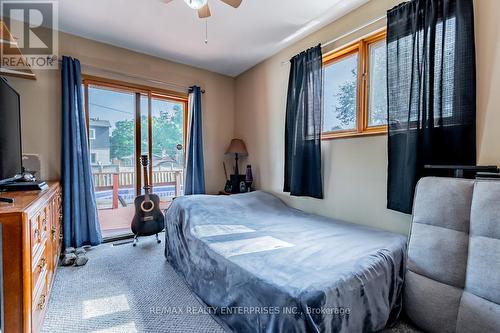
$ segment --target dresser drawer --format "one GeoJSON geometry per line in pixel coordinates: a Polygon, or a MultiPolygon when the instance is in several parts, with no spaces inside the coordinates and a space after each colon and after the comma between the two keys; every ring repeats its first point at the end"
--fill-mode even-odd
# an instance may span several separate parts
{"type": "Polygon", "coordinates": [[[42,237],[48,237],[48,235],[50,231],[51,209],[50,205],[48,205],[41,210],[39,219],[40,221],[40,226],[42,233],[42,237]]]}
{"type": "Polygon", "coordinates": [[[48,289],[47,270],[39,278],[44,282],[37,286],[37,290],[33,293],[32,302],[31,320],[32,328],[32,332],[39,332],[41,328],[42,321],[43,321],[48,301],[48,289]]]}
{"type": "Polygon", "coordinates": [[[41,285],[45,283],[44,279],[47,274],[47,270],[49,269],[49,262],[52,258],[49,250],[50,250],[45,241],[41,246],[40,254],[36,256],[33,260],[32,269],[32,276],[31,280],[32,284],[32,291],[34,294],[36,290],[40,288],[41,285]]]}
{"type": "Polygon", "coordinates": [[[40,247],[42,243],[43,237],[40,220],[40,213],[36,213],[33,217],[30,218],[31,238],[31,242],[32,256],[34,256],[38,252],[40,247]]]}
{"type": "Polygon", "coordinates": [[[35,214],[30,219],[31,234],[31,238],[32,258],[36,256],[40,250],[40,246],[45,242],[45,240],[50,238],[51,220],[52,219],[50,205],[47,205],[41,209],[35,214]]]}

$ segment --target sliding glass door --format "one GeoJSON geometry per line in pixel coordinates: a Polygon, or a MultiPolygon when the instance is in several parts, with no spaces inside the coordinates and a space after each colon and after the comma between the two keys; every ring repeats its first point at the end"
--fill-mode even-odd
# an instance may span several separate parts
{"type": "Polygon", "coordinates": [[[149,182],[154,193],[160,197],[162,209],[166,209],[172,199],[183,194],[184,153],[187,104],[186,97],[134,86],[94,78],[84,80],[83,88],[84,92],[91,164],[101,229],[105,238],[121,237],[131,233],[130,226],[135,210],[133,203],[136,196],[142,193],[145,182],[139,156],[145,154],[151,157],[148,170],[149,182]]]}
{"type": "Polygon", "coordinates": [[[153,188],[153,192],[159,196],[164,209],[169,203],[173,197],[183,195],[184,154],[184,146],[185,129],[184,118],[186,105],[183,101],[177,100],[173,100],[164,96],[157,95],[151,98],[151,137],[150,141],[151,145],[151,177],[153,188]]]}

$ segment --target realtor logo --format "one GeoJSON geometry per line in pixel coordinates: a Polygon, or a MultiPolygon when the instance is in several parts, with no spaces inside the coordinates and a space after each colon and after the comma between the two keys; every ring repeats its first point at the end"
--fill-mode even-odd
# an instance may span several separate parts
{"type": "Polygon", "coordinates": [[[1,35],[2,40],[1,47],[1,67],[10,70],[20,70],[32,68],[41,69],[58,69],[58,5],[57,1],[21,1],[1,0],[1,14],[2,18],[1,35]]]}

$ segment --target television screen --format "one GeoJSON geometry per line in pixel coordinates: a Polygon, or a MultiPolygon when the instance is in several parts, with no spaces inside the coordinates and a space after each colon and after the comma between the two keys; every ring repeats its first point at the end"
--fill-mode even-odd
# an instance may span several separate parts
{"type": "Polygon", "coordinates": [[[0,183],[12,178],[22,172],[22,157],[20,121],[20,101],[19,94],[11,87],[7,83],[4,78],[0,78],[0,183]]]}

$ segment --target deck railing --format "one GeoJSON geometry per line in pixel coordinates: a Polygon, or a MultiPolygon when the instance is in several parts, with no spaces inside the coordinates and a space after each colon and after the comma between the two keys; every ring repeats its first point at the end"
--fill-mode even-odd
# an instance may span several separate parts
{"type": "Polygon", "coordinates": [[[103,190],[108,189],[113,187],[114,177],[118,176],[118,183],[119,187],[125,188],[129,187],[133,187],[135,182],[135,172],[121,172],[117,173],[111,172],[105,172],[103,173],[94,173],[93,175],[94,183],[94,187],[98,190],[103,190]]]}
{"type": "MultiPolygon", "coordinates": [[[[115,176],[118,176],[118,186],[121,188],[133,187],[135,183],[135,172],[131,171],[132,172],[122,172],[114,173],[116,172],[93,173],[94,185],[96,189],[100,189],[111,188],[113,185],[115,176]]],[[[180,176],[181,180],[183,175],[183,170],[171,170],[167,171],[153,171],[153,175],[152,184],[157,185],[172,185],[176,183],[180,176]]]]}
{"type": "MultiPolygon", "coordinates": [[[[113,208],[118,208],[118,188],[133,188],[135,184],[135,172],[131,171],[129,172],[113,172],[93,173],[94,187],[96,191],[100,191],[113,190],[113,208]]],[[[181,191],[183,176],[183,170],[169,170],[167,171],[153,171],[152,184],[155,186],[165,186],[170,185],[175,186],[176,197],[181,195],[181,191]]]]}

